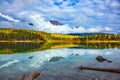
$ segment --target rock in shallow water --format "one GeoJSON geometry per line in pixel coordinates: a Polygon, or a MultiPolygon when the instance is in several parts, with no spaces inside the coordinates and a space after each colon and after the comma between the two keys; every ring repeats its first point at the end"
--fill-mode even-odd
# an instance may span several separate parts
{"type": "Polygon", "coordinates": [[[109,62],[113,62],[110,60],[105,59],[103,56],[98,55],[96,58],[96,59],[98,62],[102,62],[106,61],[109,62]]]}
{"type": "Polygon", "coordinates": [[[106,61],[106,59],[99,55],[99,56],[96,57],[96,59],[99,63],[100,62],[106,61]]]}

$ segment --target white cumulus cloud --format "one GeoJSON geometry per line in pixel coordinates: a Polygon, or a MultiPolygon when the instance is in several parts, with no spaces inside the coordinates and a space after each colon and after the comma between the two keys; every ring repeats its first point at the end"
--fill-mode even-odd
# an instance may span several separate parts
{"type": "MultiPolygon", "coordinates": [[[[7,0],[1,0],[0,5],[0,11],[3,13],[0,13],[0,16],[5,18],[11,22],[10,25],[10,27],[19,28],[31,29],[38,30],[55,33],[72,33],[76,31],[77,32],[99,32],[109,32],[111,31],[113,33],[117,32],[120,33],[120,14],[119,16],[120,2],[117,0],[77,0],[50,0],[52,1],[44,0],[24,0],[26,1],[18,0],[9,1],[7,0]],[[63,23],[64,24],[68,24],[70,25],[55,26],[51,25],[48,21],[49,20],[57,20],[63,23]],[[23,24],[24,21],[28,22],[31,20],[31,22],[33,22],[35,26],[33,27],[26,24],[28,23],[23,24]],[[20,22],[20,20],[21,20],[21,24],[19,23],[19,25],[18,27],[18,23],[13,23],[15,22],[20,22]],[[32,15],[32,13],[37,13],[39,14],[32,15]],[[17,18],[15,18],[12,16],[9,15],[13,15],[17,18]],[[77,28],[73,26],[75,26],[80,26],[77,28]],[[73,27],[75,28],[71,28],[71,26],[73,27]],[[37,19],[36,17],[37,15],[37,19]],[[4,15],[5,14],[7,15],[4,15]]],[[[2,20],[1,18],[0,27],[4,27],[8,26],[8,24],[4,24],[9,22],[2,22],[2,20]]]]}
{"type": "Polygon", "coordinates": [[[93,27],[87,28],[79,26],[80,27],[73,27],[73,28],[67,24],[63,25],[57,25],[59,26],[53,25],[48,21],[46,21],[40,14],[34,13],[36,14],[29,15],[29,18],[32,23],[33,21],[34,26],[35,24],[35,29],[41,31],[43,31],[53,33],[84,33],[88,32],[86,33],[93,32],[103,32],[101,31],[107,32],[112,31],[112,28],[108,27],[100,27],[102,26],[98,27],[100,26],[96,27],[93,27]]]}
{"type": "Polygon", "coordinates": [[[0,12],[0,16],[8,20],[8,21],[19,22],[20,22],[20,20],[14,19],[14,18],[7,15],[5,15],[0,12]]]}

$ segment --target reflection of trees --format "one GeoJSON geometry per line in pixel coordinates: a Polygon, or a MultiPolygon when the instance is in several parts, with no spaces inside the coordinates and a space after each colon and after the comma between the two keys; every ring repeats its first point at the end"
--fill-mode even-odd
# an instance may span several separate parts
{"type": "MultiPolygon", "coordinates": [[[[89,48],[120,48],[120,43],[118,43],[112,42],[114,43],[107,42],[103,43],[105,42],[95,43],[89,43],[83,42],[85,43],[79,43],[81,45],[78,46],[83,46],[89,48]]],[[[73,44],[79,44],[77,43],[75,43],[73,44]]]]}
{"type": "Polygon", "coordinates": [[[30,52],[34,51],[39,50],[39,48],[44,44],[42,43],[21,43],[17,42],[19,43],[0,43],[0,53],[11,53],[24,52],[30,52]]]}
{"type": "Polygon", "coordinates": [[[53,62],[55,62],[60,60],[60,59],[64,57],[53,57],[48,61],[53,62]]]}
{"type": "Polygon", "coordinates": [[[61,42],[57,43],[59,42],[51,43],[35,43],[25,42],[27,43],[23,42],[25,43],[17,42],[19,43],[13,43],[15,42],[11,43],[4,42],[2,43],[1,41],[0,46],[0,53],[3,54],[4,53],[5,54],[20,53],[31,52],[36,51],[40,51],[48,49],[62,48],[67,47],[71,47],[76,46],[71,43],[61,43],[63,42],[59,43],[61,42]]]}
{"type": "Polygon", "coordinates": [[[74,47],[85,48],[94,48],[92,49],[96,48],[95,49],[99,48],[97,49],[102,48],[100,49],[105,48],[120,48],[120,43],[106,43],[108,42],[102,43],[104,42],[99,43],[95,43],[81,42],[83,43],[77,42],[55,42],[49,43],[51,42],[47,43],[49,42],[43,43],[27,43],[29,42],[25,43],[19,43],[21,42],[15,43],[7,43],[3,42],[5,43],[0,43],[0,52],[1,54],[5,53],[3,54],[8,53],[10,54],[15,53],[23,53],[27,52],[40,51],[48,49],[64,48],[74,47]]]}

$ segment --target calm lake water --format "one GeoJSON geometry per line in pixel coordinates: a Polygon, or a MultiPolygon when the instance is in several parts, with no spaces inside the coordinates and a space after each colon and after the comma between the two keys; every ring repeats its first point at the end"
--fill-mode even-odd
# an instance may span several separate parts
{"type": "Polygon", "coordinates": [[[48,44],[46,46],[46,43],[0,43],[0,80],[19,80],[24,74],[28,74],[32,72],[36,71],[41,73],[41,75],[34,80],[95,80],[97,78],[101,80],[120,80],[120,74],[114,73],[97,71],[89,70],[79,70],[79,66],[102,67],[100,68],[115,68],[120,69],[120,49],[118,44],[107,44],[103,47],[97,45],[99,44],[94,44],[94,46],[88,45],[82,45],[78,46],[72,45],[74,46],[69,46],[65,47],[62,45],[57,44],[57,46],[48,44]],[[103,55],[102,56],[109,60],[112,60],[112,63],[106,62],[107,61],[102,62],[98,62],[95,58],[99,55],[103,55]]]}

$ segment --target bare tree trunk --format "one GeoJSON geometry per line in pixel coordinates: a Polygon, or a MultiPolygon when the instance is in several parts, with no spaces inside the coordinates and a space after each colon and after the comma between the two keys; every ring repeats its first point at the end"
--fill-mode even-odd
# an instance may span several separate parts
{"type": "Polygon", "coordinates": [[[102,71],[109,72],[116,73],[120,74],[120,69],[110,68],[106,68],[94,67],[82,66],[80,66],[79,69],[82,70],[87,69],[85,70],[89,70],[102,71]]]}

